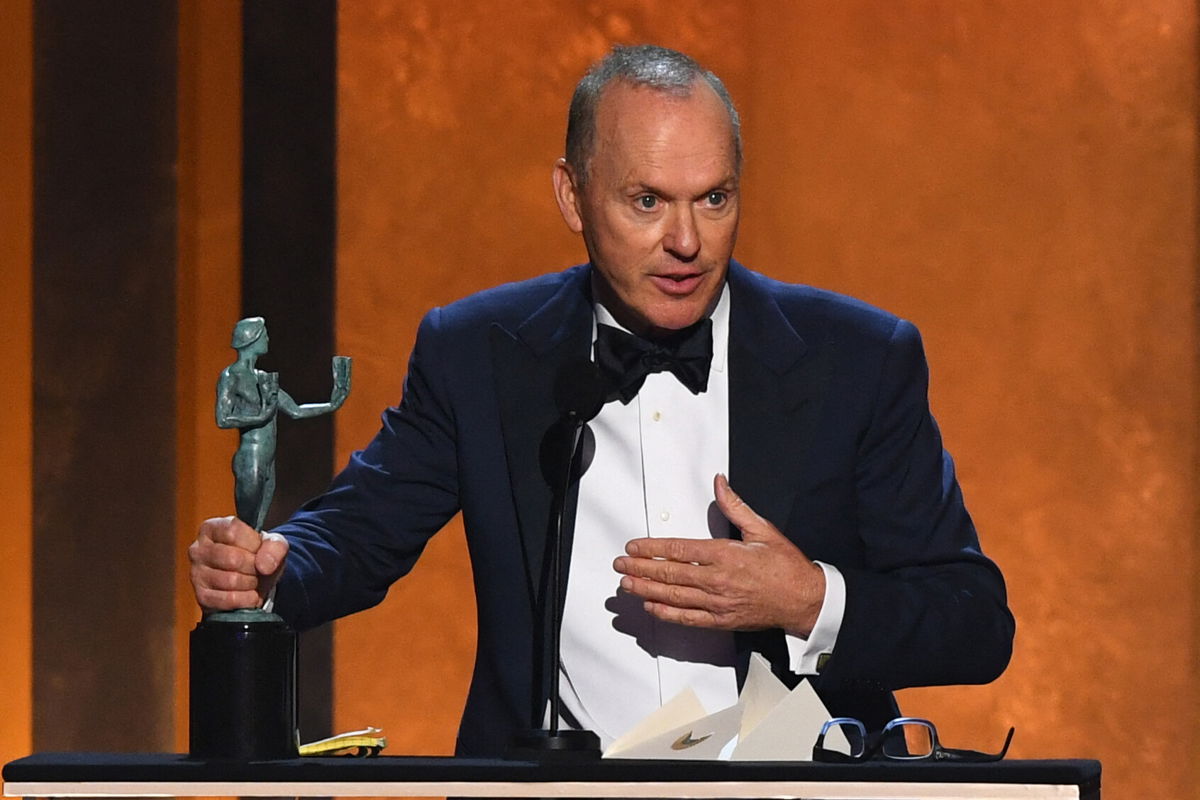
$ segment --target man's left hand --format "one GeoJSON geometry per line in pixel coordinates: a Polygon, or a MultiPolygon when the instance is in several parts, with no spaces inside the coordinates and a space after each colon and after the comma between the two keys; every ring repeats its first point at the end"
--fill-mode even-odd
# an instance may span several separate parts
{"type": "Polygon", "coordinates": [[[692,626],[734,630],[754,630],[779,627],[791,634],[807,637],[815,624],[823,602],[825,587],[824,571],[790,541],[775,526],[752,510],[730,487],[724,475],[714,477],[714,492],[718,508],[741,533],[742,540],[658,538],[632,539],[626,546],[626,555],[614,560],[614,569],[623,575],[620,588],[643,598],[646,611],[659,619],[692,626]]]}

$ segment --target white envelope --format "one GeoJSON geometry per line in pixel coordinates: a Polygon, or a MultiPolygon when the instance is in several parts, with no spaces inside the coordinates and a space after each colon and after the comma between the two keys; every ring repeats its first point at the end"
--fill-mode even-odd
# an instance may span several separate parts
{"type": "MultiPolygon", "coordinates": [[[[766,659],[752,653],[747,679],[737,704],[709,715],[692,688],[685,689],[611,744],[603,754],[604,758],[711,760],[719,759],[809,761],[817,736],[830,715],[806,679],[791,691],[772,673],[766,659]],[[733,743],[732,755],[727,751],[733,743]]],[[[848,750],[848,744],[839,729],[827,734],[825,745],[833,749],[848,750]]]]}
{"type": "Polygon", "coordinates": [[[633,729],[615,741],[603,754],[604,758],[665,759],[682,760],[716,760],[721,758],[722,752],[738,732],[741,716],[740,703],[710,715],[704,715],[704,710],[693,690],[688,688],[659,709],[648,716],[633,729]]]}

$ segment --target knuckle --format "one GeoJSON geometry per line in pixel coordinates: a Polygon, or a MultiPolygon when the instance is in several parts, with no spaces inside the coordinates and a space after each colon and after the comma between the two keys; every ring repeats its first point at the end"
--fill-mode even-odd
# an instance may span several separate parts
{"type": "Polygon", "coordinates": [[[211,554],[210,565],[216,569],[221,570],[233,570],[238,568],[242,560],[239,551],[231,547],[225,547],[217,550],[211,554]]]}
{"type": "Polygon", "coordinates": [[[221,589],[226,591],[235,592],[254,591],[257,587],[257,580],[252,576],[234,572],[221,572],[214,575],[213,583],[215,588],[221,589]]]}
{"type": "Polygon", "coordinates": [[[214,518],[206,520],[201,527],[201,537],[205,536],[213,542],[229,542],[232,538],[232,518],[226,517],[222,518],[214,518]]]}
{"type": "Polygon", "coordinates": [[[685,542],[677,540],[669,543],[667,547],[667,554],[668,558],[677,561],[687,560],[687,546],[685,542]]]}

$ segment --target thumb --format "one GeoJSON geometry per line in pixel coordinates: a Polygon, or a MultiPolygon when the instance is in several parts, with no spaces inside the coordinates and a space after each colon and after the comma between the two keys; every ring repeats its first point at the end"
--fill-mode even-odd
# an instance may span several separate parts
{"type": "Polygon", "coordinates": [[[770,522],[759,515],[738,495],[732,489],[725,475],[718,473],[714,479],[714,495],[719,509],[730,522],[741,531],[743,542],[762,542],[777,538],[781,535],[770,522]]]}
{"type": "Polygon", "coordinates": [[[280,534],[272,532],[263,532],[261,545],[255,555],[255,569],[262,576],[273,576],[281,569],[289,549],[289,545],[286,539],[280,534]]]}

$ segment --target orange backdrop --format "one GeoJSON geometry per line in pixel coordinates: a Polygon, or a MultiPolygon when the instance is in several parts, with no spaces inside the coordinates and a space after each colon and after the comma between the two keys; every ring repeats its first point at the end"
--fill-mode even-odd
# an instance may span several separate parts
{"type": "MultiPolygon", "coordinates": [[[[1006,571],[1019,633],[1012,667],[992,686],[909,691],[900,698],[906,712],[933,717],[950,743],[996,747],[1009,724],[1017,726],[1013,756],[1101,756],[1113,795],[1174,796],[1183,792],[1194,747],[1193,566],[1195,499],[1195,4],[1014,1],[1006,4],[693,2],[513,3],[496,0],[342,4],[339,17],[339,173],[338,350],[358,357],[356,396],[337,420],[341,457],[374,433],[380,408],[398,399],[405,357],[422,311],[468,292],[583,260],[583,248],[563,227],[550,196],[549,167],[561,150],[567,101],[574,81],[613,42],[654,41],[690,52],[725,77],[744,114],[747,161],[739,258],[772,275],[852,293],[914,320],[924,332],[933,375],[933,403],[986,547],[1006,571]]],[[[340,623],[336,632],[336,719],[340,728],[385,724],[398,751],[448,752],[470,672],[473,614],[461,529],[451,526],[381,607],[340,623]]]]}
{"type": "Polygon", "coordinates": [[[201,615],[190,590],[186,547],[195,537],[199,520],[228,513],[234,484],[228,465],[237,434],[215,428],[213,413],[216,379],[230,360],[229,333],[240,315],[241,151],[241,32],[240,3],[180,0],[178,116],[179,133],[177,310],[179,337],[176,363],[177,399],[177,530],[175,694],[175,749],[184,753],[188,747],[188,635],[201,615]]]}
{"type": "Polygon", "coordinates": [[[4,111],[0,116],[0,361],[4,371],[0,386],[0,498],[3,526],[0,535],[0,636],[5,657],[0,658],[0,762],[27,754],[32,743],[32,366],[32,129],[33,17],[31,0],[0,3],[0,106],[4,111]]]}

